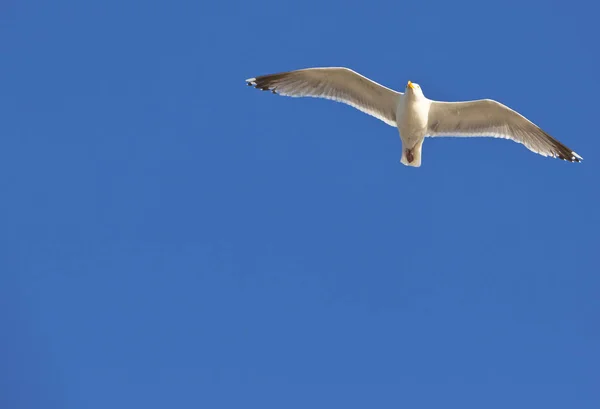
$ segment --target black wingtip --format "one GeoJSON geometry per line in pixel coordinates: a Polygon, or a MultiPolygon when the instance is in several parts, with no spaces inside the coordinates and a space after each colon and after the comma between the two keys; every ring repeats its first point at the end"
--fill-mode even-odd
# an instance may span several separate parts
{"type": "Polygon", "coordinates": [[[273,74],[260,76],[246,80],[249,83],[247,84],[253,86],[257,89],[264,91],[269,91],[274,94],[278,94],[277,89],[277,85],[278,85],[277,81],[281,79],[286,73],[282,73],[278,74],[273,74]]]}

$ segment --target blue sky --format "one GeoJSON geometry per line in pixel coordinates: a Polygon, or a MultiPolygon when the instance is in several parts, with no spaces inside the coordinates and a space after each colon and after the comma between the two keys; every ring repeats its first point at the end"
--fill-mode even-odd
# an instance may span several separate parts
{"type": "Polygon", "coordinates": [[[600,403],[599,213],[597,99],[599,91],[598,5],[592,2],[417,2],[277,1],[241,2],[108,0],[101,2],[8,0],[0,5],[0,303],[0,408],[393,408],[597,408],[600,403]],[[398,131],[345,105],[322,100],[284,98],[245,87],[247,77],[306,67],[347,66],[387,86],[401,90],[408,79],[420,83],[427,97],[440,100],[494,98],[518,110],[584,157],[582,165],[537,156],[514,142],[489,139],[427,139],[421,169],[401,166],[398,131]]]}

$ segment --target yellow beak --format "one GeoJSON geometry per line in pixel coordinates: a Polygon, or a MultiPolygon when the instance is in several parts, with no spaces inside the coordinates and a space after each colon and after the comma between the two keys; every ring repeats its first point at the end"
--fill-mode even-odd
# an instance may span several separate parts
{"type": "Polygon", "coordinates": [[[414,89],[414,86],[412,82],[410,81],[408,81],[408,85],[407,83],[408,87],[411,87],[409,88],[414,89]]]}

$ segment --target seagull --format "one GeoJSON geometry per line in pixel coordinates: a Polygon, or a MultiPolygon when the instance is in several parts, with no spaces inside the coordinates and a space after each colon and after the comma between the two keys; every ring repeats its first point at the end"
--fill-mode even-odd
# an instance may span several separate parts
{"type": "Polygon", "coordinates": [[[488,99],[454,102],[435,101],[425,97],[419,84],[408,81],[404,93],[387,88],[348,68],[342,67],[316,67],[265,75],[247,79],[246,84],[262,90],[290,97],[311,97],[327,99],[347,104],[398,129],[402,146],[401,163],[407,166],[421,167],[422,145],[426,137],[450,136],[455,137],[491,137],[509,139],[522,144],[530,150],[543,156],[557,158],[571,162],[580,162],[583,158],[544,131],[522,115],[497,101],[488,99]]]}

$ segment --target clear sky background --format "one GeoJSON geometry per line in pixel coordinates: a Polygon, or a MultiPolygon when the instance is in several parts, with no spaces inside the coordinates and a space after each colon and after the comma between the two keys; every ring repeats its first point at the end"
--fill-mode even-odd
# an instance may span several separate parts
{"type": "Polygon", "coordinates": [[[597,127],[600,60],[597,2],[368,1],[135,1],[1,1],[0,11],[0,408],[133,408],[573,408],[600,408],[600,239],[600,141],[597,127]],[[427,97],[442,100],[494,98],[518,110],[584,157],[582,165],[541,157],[514,142],[490,139],[430,139],[425,142],[421,169],[401,166],[398,131],[345,105],[323,100],[285,98],[246,87],[245,78],[299,68],[330,65],[347,66],[389,87],[401,90],[409,79],[421,84],[427,97]]]}

